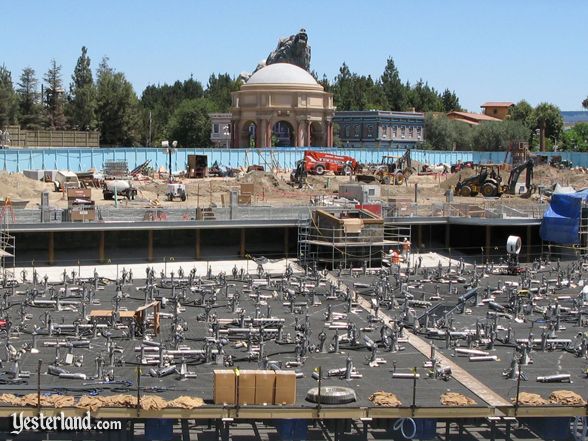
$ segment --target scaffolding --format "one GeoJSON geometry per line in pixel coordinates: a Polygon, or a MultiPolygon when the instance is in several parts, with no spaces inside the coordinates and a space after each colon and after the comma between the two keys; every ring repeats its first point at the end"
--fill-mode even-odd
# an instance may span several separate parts
{"type": "Polygon", "coordinates": [[[15,279],[15,275],[14,271],[15,265],[15,237],[10,234],[9,227],[10,221],[14,222],[14,213],[12,209],[12,206],[8,200],[2,207],[0,213],[0,269],[1,285],[6,286],[8,282],[15,279]]]}
{"type": "Polygon", "coordinates": [[[338,212],[316,209],[309,219],[298,221],[298,255],[299,263],[303,266],[315,265],[332,269],[340,267],[344,268],[365,266],[372,267],[380,267],[384,256],[391,250],[401,248],[405,238],[410,241],[411,233],[411,227],[407,225],[386,224],[381,217],[375,215],[365,210],[353,209],[338,212]]]}

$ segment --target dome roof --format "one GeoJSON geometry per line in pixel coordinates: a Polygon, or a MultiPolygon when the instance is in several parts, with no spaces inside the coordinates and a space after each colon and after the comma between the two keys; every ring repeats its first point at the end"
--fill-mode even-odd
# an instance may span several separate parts
{"type": "Polygon", "coordinates": [[[245,84],[249,85],[276,84],[286,84],[314,86],[320,86],[312,76],[305,70],[295,65],[288,63],[274,63],[266,66],[253,74],[245,84]]]}

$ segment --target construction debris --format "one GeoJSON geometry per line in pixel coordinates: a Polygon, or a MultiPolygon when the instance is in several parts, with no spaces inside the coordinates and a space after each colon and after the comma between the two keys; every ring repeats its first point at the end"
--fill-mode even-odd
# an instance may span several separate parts
{"type": "Polygon", "coordinates": [[[460,393],[454,392],[447,392],[442,394],[440,398],[441,403],[445,406],[468,406],[477,405],[476,401],[460,393]]]}
{"type": "MultiPolygon", "coordinates": [[[[519,405],[533,406],[537,406],[546,405],[550,403],[539,395],[539,394],[524,392],[519,393],[519,405]]],[[[516,398],[511,398],[512,403],[516,403],[516,398]]]]}
{"type": "Polygon", "coordinates": [[[369,400],[377,406],[390,407],[398,407],[402,405],[401,401],[397,398],[395,394],[388,392],[381,391],[377,391],[369,397],[369,400]]]}
{"type": "Polygon", "coordinates": [[[583,406],[587,404],[586,400],[585,400],[578,394],[572,391],[564,390],[553,391],[549,396],[549,401],[551,404],[566,405],[570,405],[574,406],[581,405],[583,406]]]}

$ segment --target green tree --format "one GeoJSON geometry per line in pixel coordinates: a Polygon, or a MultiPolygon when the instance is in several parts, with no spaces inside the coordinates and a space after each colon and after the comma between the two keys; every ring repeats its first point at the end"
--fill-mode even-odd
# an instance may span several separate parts
{"type": "Polygon", "coordinates": [[[582,106],[586,109],[588,109],[588,97],[582,101],[582,106]]]}
{"type": "Polygon", "coordinates": [[[213,73],[209,78],[206,90],[204,94],[209,100],[213,102],[220,112],[229,112],[232,102],[231,92],[238,91],[241,85],[241,81],[237,78],[232,78],[228,73],[215,75],[213,73]]]}
{"type": "Polygon", "coordinates": [[[17,92],[18,104],[19,122],[22,128],[36,130],[40,129],[42,125],[42,107],[40,101],[40,95],[38,91],[38,81],[33,68],[29,67],[24,68],[19,80],[17,92]]]}
{"type": "Polygon", "coordinates": [[[467,150],[471,148],[472,142],[472,128],[468,125],[462,122],[451,120],[444,114],[435,114],[428,112],[425,116],[425,148],[439,150],[467,150]]]}
{"type": "Polygon", "coordinates": [[[445,89],[445,90],[441,96],[441,99],[444,112],[457,111],[462,111],[459,101],[459,99],[455,93],[455,91],[450,91],[449,89],[445,89]]]}
{"type": "Polygon", "coordinates": [[[165,131],[170,117],[181,103],[185,100],[202,98],[204,95],[204,91],[200,82],[191,78],[184,81],[177,81],[172,85],[165,84],[161,85],[150,85],[143,91],[140,102],[142,107],[141,120],[146,129],[141,131],[144,142],[151,141],[151,145],[158,145],[160,141],[167,138],[165,131]],[[151,136],[149,136],[149,124],[151,127],[151,136]]]}
{"type": "Polygon", "coordinates": [[[333,86],[334,102],[336,103],[338,110],[352,110],[353,104],[353,81],[351,72],[345,61],[340,68],[339,73],[335,79],[333,86]]]}
{"type": "Polygon", "coordinates": [[[3,64],[0,68],[0,129],[4,129],[8,124],[15,124],[16,120],[17,104],[16,94],[14,90],[11,73],[3,64]]]}
{"type": "Polygon", "coordinates": [[[559,139],[563,128],[563,119],[560,111],[558,107],[552,104],[546,103],[540,103],[534,110],[531,116],[531,128],[534,130],[539,130],[539,146],[541,151],[545,151],[545,138],[547,137],[554,140],[559,139]]]}
{"type": "Polygon", "coordinates": [[[52,59],[49,69],[45,75],[44,80],[46,84],[45,93],[46,114],[47,116],[46,120],[49,128],[53,130],[64,130],[66,127],[66,122],[64,110],[65,104],[65,89],[64,91],[61,75],[61,66],[56,63],[55,59],[52,59]]]}
{"type": "Polygon", "coordinates": [[[104,58],[99,65],[97,73],[97,105],[96,112],[98,123],[98,127],[101,133],[101,144],[109,146],[129,146],[136,145],[138,139],[137,130],[139,122],[137,117],[138,99],[131,85],[122,73],[114,71],[108,64],[108,59],[104,58]]]}
{"type": "Polygon", "coordinates": [[[516,104],[509,109],[509,116],[510,120],[514,121],[518,121],[530,127],[533,125],[531,116],[533,112],[533,107],[525,100],[521,100],[516,104]]]}
{"type": "Polygon", "coordinates": [[[73,128],[79,130],[93,130],[96,126],[96,90],[90,65],[91,61],[87,53],[87,49],[84,45],[81,50],[81,54],[77,61],[72,77],[72,81],[70,84],[70,96],[68,108],[68,115],[73,128]]]}
{"type": "Polygon", "coordinates": [[[521,121],[508,121],[484,122],[473,128],[472,139],[472,145],[475,150],[500,151],[506,150],[513,141],[528,140],[530,131],[521,121]]]}
{"type": "Polygon", "coordinates": [[[216,104],[207,98],[199,98],[197,99],[185,100],[178,106],[173,114],[170,118],[166,130],[166,135],[169,140],[177,140],[180,147],[195,147],[208,146],[210,142],[211,123],[210,122],[209,113],[218,111],[216,104]]]}
{"type": "Polygon", "coordinates": [[[565,150],[569,150],[588,151],[588,123],[577,123],[571,128],[563,132],[562,143],[562,148],[565,150]]]}
{"type": "Polygon", "coordinates": [[[406,87],[402,82],[400,78],[399,72],[395,65],[393,58],[389,57],[387,60],[385,68],[380,80],[381,86],[387,102],[387,109],[394,111],[401,111],[406,110],[407,104],[407,92],[406,87]]]}
{"type": "Polygon", "coordinates": [[[414,108],[417,112],[443,112],[443,104],[441,98],[435,89],[431,87],[421,79],[410,90],[408,95],[409,99],[409,106],[414,108]]]}

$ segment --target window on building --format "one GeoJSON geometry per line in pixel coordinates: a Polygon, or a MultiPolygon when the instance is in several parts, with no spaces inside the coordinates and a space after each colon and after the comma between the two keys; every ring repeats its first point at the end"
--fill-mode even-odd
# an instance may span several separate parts
{"type": "Polygon", "coordinates": [[[355,125],[354,130],[354,135],[355,137],[359,137],[360,135],[360,127],[359,125],[355,125]]]}
{"type": "Polygon", "coordinates": [[[350,136],[350,125],[346,125],[344,130],[345,136],[345,138],[349,138],[350,136]]]}
{"type": "Polygon", "coordinates": [[[409,127],[409,137],[412,138],[413,138],[414,134],[414,129],[411,125],[411,127],[409,127]]]}
{"type": "Polygon", "coordinates": [[[401,126],[401,132],[400,132],[402,137],[405,137],[405,128],[406,130],[405,126],[401,126]]]}
{"type": "Polygon", "coordinates": [[[373,127],[372,125],[368,125],[367,130],[367,136],[369,137],[373,137],[373,127]]]}
{"type": "Polygon", "coordinates": [[[398,126],[394,125],[392,131],[393,137],[397,137],[397,127],[398,126]]]}
{"type": "Polygon", "coordinates": [[[417,137],[420,139],[422,135],[422,129],[421,127],[417,127],[417,137]]]}
{"type": "Polygon", "coordinates": [[[218,134],[219,132],[219,124],[215,123],[213,125],[213,133],[218,134]]]}

